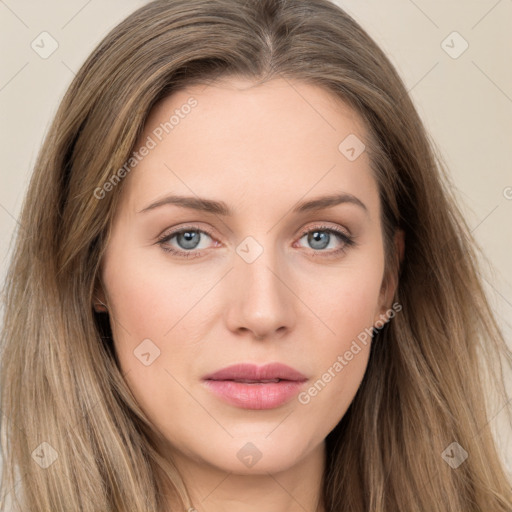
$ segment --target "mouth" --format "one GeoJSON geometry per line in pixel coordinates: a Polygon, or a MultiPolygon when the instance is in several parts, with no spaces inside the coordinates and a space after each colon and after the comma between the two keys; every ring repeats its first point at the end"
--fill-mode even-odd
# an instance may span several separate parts
{"type": "Polygon", "coordinates": [[[286,379],[277,379],[259,380],[239,379],[208,379],[211,380],[221,380],[237,382],[245,383],[250,384],[266,383],[279,382],[286,379]]]}
{"type": "Polygon", "coordinates": [[[204,377],[203,382],[207,389],[224,401],[239,408],[256,410],[271,409],[279,407],[290,401],[298,393],[300,389],[308,379],[303,374],[288,366],[278,363],[273,363],[259,367],[253,364],[239,364],[230,366],[204,377]]]}

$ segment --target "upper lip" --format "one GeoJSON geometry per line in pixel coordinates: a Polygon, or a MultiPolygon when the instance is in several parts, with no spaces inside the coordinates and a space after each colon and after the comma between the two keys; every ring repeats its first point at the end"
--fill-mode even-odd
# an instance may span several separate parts
{"type": "Polygon", "coordinates": [[[250,363],[238,363],[219,370],[204,377],[203,380],[246,380],[259,382],[262,381],[282,380],[295,381],[303,381],[307,380],[306,376],[293,368],[284,364],[278,363],[271,363],[261,366],[250,363]]]}

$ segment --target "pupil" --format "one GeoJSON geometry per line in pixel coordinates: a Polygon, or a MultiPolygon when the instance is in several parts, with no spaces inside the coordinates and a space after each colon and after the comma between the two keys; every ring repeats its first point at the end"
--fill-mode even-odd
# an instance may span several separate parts
{"type": "Polygon", "coordinates": [[[193,231],[187,231],[180,234],[179,237],[182,237],[184,240],[182,247],[187,249],[191,249],[195,248],[196,245],[197,247],[199,236],[198,238],[198,233],[193,231]],[[193,239],[195,238],[196,240],[193,239]]]}
{"type": "Polygon", "coordinates": [[[312,232],[309,236],[309,240],[308,240],[313,246],[313,248],[318,249],[323,249],[328,246],[329,240],[329,234],[325,232],[319,231],[314,231],[316,232],[312,232]],[[322,243],[322,239],[323,237],[323,241],[322,243]]]}

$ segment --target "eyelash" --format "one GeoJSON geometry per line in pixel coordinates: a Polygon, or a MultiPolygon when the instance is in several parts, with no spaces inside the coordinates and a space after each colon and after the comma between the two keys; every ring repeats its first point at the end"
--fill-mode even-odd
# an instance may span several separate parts
{"type": "MultiPolygon", "coordinates": [[[[298,240],[302,239],[306,235],[312,232],[319,231],[335,235],[343,244],[341,248],[329,251],[311,249],[313,257],[319,255],[326,257],[335,257],[345,253],[347,249],[356,245],[354,237],[349,235],[342,231],[332,227],[324,226],[319,225],[306,230],[301,233],[298,240]]],[[[185,232],[191,231],[205,234],[213,239],[212,233],[205,229],[201,229],[196,226],[188,226],[167,234],[158,238],[157,244],[166,252],[179,257],[186,258],[193,258],[202,256],[202,252],[193,250],[187,251],[178,250],[164,245],[176,236],[185,232]]]]}

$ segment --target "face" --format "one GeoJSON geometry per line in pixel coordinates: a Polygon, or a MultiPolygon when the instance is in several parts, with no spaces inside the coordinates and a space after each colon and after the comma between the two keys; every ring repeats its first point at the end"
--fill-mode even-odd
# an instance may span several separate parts
{"type": "Polygon", "coordinates": [[[357,115],[327,91],[312,85],[278,79],[259,85],[240,80],[225,80],[209,86],[197,85],[173,94],[155,106],[136,147],[140,159],[123,181],[123,189],[102,266],[103,296],[108,304],[116,352],[126,380],[142,409],[167,441],[166,447],[177,460],[240,474],[284,471],[323,449],[325,437],[343,417],[362,380],[368,360],[371,329],[389,307],[393,291],[384,284],[384,255],[378,189],[362,144],[367,134],[357,115]]]}

